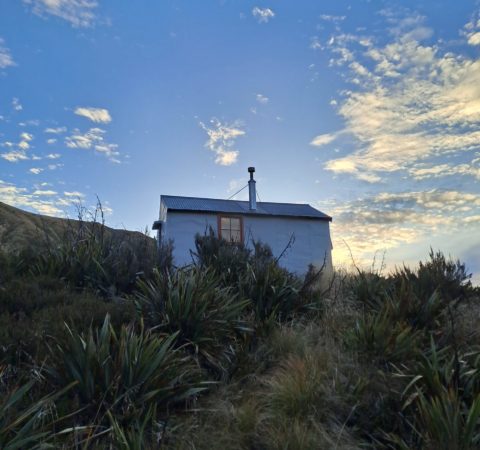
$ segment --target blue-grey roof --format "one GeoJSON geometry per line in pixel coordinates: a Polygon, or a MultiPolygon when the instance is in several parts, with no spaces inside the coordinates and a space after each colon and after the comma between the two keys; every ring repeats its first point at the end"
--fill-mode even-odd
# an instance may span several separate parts
{"type": "Polygon", "coordinates": [[[225,213],[247,215],[276,216],[283,216],[305,218],[332,221],[331,217],[307,204],[280,203],[264,202],[257,202],[257,209],[253,211],[249,209],[249,201],[244,201],[217,199],[161,195],[161,202],[167,210],[178,211],[193,211],[215,213],[225,213]]]}

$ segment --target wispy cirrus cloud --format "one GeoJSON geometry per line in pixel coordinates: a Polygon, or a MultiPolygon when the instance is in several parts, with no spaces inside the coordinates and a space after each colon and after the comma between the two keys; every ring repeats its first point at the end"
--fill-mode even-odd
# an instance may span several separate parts
{"type": "Polygon", "coordinates": [[[199,123],[200,127],[206,132],[209,138],[205,144],[206,147],[216,154],[215,163],[220,165],[227,166],[231,165],[237,162],[239,151],[234,149],[233,147],[237,138],[245,135],[245,132],[242,128],[242,124],[238,121],[230,124],[221,122],[215,118],[211,118],[209,127],[202,122],[199,123]]]}
{"type": "Polygon", "coordinates": [[[276,16],[273,10],[269,8],[261,8],[257,6],[255,6],[252,10],[252,14],[255,19],[256,19],[258,23],[267,23],[276,16]]]}
{"type": "MultiPolygon", "coordinates": [[[[387,20],[391,23],[391,40],[383,45],[378,45],[373,37],[338,33],[331,36],[322,47],[332,53],[331,66],[339,66],[347,69],[347,79],[352,87],[345,91],[337,109],[338,114],[344,119],[345,127],[340,133],[332,133],[318,136],[315,145],[327,145],[344,133],[355,137],[357,149],[345,157],[332,159],[326,163],[325,168],[335,173],[349,174],[357,178],[373,182],[381,181],[383,174],[401,171],[411,171],[415,166],[429,158],[462,153],[466,155],[480,148],[480,59],[469,57],[462,53],[443,50],[441,42],[426,45],[423,41],[431,36],[432,30],[424,25],[424,18],[417,15],[400,19],[386,11],[387,20]]],[[[472,28],[467,38],[474,36],[472,28]]]]}
{"type": "Polygon", "coordinates": [[[10,51],[8,47],[6,47],[5,42],[3,38],[0,38],[0,69],[3,69],[9,67],[17,65],[14,61],[10,51]]]}
{"type": "Polygon", "coordinates": [[[109,143],[105,138],[106,131],[99,128],[90,128],[89,130],[83,133],[78,129],[74,129],[71,135],[65,138],[65,145],[70,148],[75,149],[83,149],[87,150],[91,149],[98,153],[105,155],[109,160],[116,163],[120,163],[119,157],[118,146],[117,144],[109,143]]]}
{"type": "Polygon", "coordinates": [[[82,116],[96,123],[100,123],[107,124],[111,122],[112,120],[111,116],[108,110],[104,108],[84,107],[77,107],[74,112],[77,115],[82,116]]]}
{"type": "Polygon", "coordinates": [[[74,27],[80,28],[85,27],[90,27],[95,23],[96,17],[95,13],[98,6],[98,2],[94,0],[23,0],[31,9],[34,14],[44,18],[50,16],[57,17],[68,22],[74,27]]]}

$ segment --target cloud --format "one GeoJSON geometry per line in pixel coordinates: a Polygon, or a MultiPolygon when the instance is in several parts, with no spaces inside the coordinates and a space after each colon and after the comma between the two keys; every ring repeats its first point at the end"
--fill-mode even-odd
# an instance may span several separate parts
{"type": "Polygon", "coordinates": [[[432,165],[420,164],[409,169],[409,172],[415,180],[419,180],[444,177],[447,176],[471,176],[479,180],[480,180],[480,166],[478,161],[474,160],[468,164],[459,164],[455,165],[449,164],[442,164],[432,165]]]}
{"type": "Polygon", "coordinates": [[[471,34],[468,38],[468,42],[469,44],[474,46],[476,45],[480,45],[480,31],[478,31],[476,32],[471,34]]]}
{"type": "Polygon", "coordinates": [[[42,168],[30,168],[29,171],[31,173],[37,175],[44,171],[44,169],[42,168]]]}
{"type": "Polygon", "coordinates": [[[269,102],[269,98],[261,94],[257,94],[256,97],[256,101],[261,104],[267,104],[269,102]]]}
{"type": "Polygon", "coordinates": [[[257,19],[258,23],[268,23],[268,21],[272,19],[275,15],[274,11],[269,8],[262,8],[255,6],[252,10],[252,15],[257,19]]]}
{"type": "Polygon", "coordinates": [[[118,145],[107,142],[104,136],[106,132],[105,130],[98,128],[92,128],[83,134],[77,129],[73,130],[72,135],[65,137],[65,145],[70,148],[79,149],[84,149],[86,150],[91,149],[106,156],[111,162],[120,163],[118,157],[120,153],[117,151],[118,145]]]}
{"type": "Polygon", "coordinates": [[[5,46],[5,42],[4,39],[0,38],[0,69],[2,69],[16,65],[11,54],[9,49],[5,46]]]}
{"type": "Polygon", "coordinates": [[[29,145],[28,141],[22,140],[23,141],[19,142],[18,147],[22,150],[28,150],[30,147],[30,143],[29,145]]]}
{"type": "Polygon", "coordinates": [[[72,192],[66,191],[65,190],[64,195],[67,197],[83,198],[86,196],[80,192],[76,191],[70,191],[72,192]]]}
{"type": "Polygon", "coordinates": [[[320,208],[325,210],[333,217],[332,232],[336,263],[348,263],[351,259],[350,250],[355,260],[363,264],[371,262],[376,251],[380,251],[399,248],[406,245],[422,242],[430,242],[446,230],[453,235],[473,230],[480,212],[480,194],[453,190],[432,189],[427,191],[399,192],[384,192],[350,201],[323,204],[320,208]]]}
{"type": "Polygon", "coordinates": [[[65,127],[58,127],[54,128],[47,128],[43,131],[46,133],[53,134],[61,134],[66,132],[67,130],[67,128],[65,127]]]}
{"type": "Polygon", "coordinates": [[[24,141],[28,142],[32,140],[33,140],[33,135],[29,133],[25,132],[23,132],[20,134],[20,138],[24,141]]]}
{"type": "Polygon", "coordinates": [[[96,123],[102,123],[106,124],[111,123],[112,119],[108,110],[103,108],[83,107],[77,107],[74,112],[76,114],[84,117],[96,123]]]}
{"type": "Polygon", "coordinates": [[[52,145],[56,143],[57,141],[57,139],[53,138],[49,138],[51,139],[47,139],[46,143],[50,145],[52,145]]]}
{"type": "MultiPolygon", "coordinates": [[[[392,25],[392,39],[384,45],[376,45],[374,37],[339,34],[331,38],[327,46],[334,56],[331,65],[345,67],[348,81],[353,88],[343,91],[343,99],[338,100],[337,113],[344,119],[345,127],[339,133],[354,137],[356,148],[346,156],[328,161],[324,168],[335,173],[346,173],[358,178],[374,181],[382,181],[382,174],[402,171],[413,174],[418,164],[430,158],[471,153],[480,148],[480,60],[449,49],[443,51],[440,41],[432,45],[422,43],[431,33],[422,24],[424,19],[418,15],[400,20],[391,15],[387,17],[392,25]],[[365,45],[358,45],[363,38],[365,45]]],[[[325,134],[317,137],[317,145],[329,144],[336,134],[325,134]]]]}
{"type": "Polygon", "coordinates": [[[66,216],[69,208],[76,204],[79,199],[85,198],[84,194],[78,191],[61,193],[51,189],[41,189],[40,187],[52,186],[45,182],[37,184],[32,188],[28,188],[0,180],[0,201],[16,207],[27,209],[43,214],[58,216],[66,216]]]}
{"type": "Polygon", "coordinates": [[[310,145],[316,146],[318,147],[322,146],[327,145],[337,139],[338,135],[337,133],[326,133],[328,134],[324,134],[316,136],[310,143],[310,145]]]}
{"type": "Polygon", "coordinates": [[[17,186],[11,183],[8,183],[0,180],[0,201],[16,207],[25,208],[30,208],[37,212],[44,214],[58,215],[62,212],[56,205],[54,199],[45,200],[36,196],[26,188],[17,186]]]}
{"type": "Polygon", "coordinates": [[[339,16],[323,14],[319,16],[322,20],[331,22],[336,23],[340,22],[344,20],[345,20],[346,16],[339,16]]]}
{"type": "Polygon", "coordinates": [[[57,17],[68,22],[74,27],[89,27],[93,25],[96,19],[95,10],[98,5],[97,1],[91,0],[24,0],[24,2],[31,7],[33,13],[41,17],[45,17],[49,15],[57,17]]]}
{"type": "Polygon", "coordinates": [[[28,160],[29,158],[25,153],[24,151],[14,151],[16,150],[9,152],[0,154],[0,157],[10,162],[17,162],[23,160],[28,160]]]}
{"type": "MultiPolygon", "coordinates": [[[[478,20],[474,15],[470,21],[464,26],[465,31],[462,33],[466,36],[468,44],[474,46],[480,45],[480,17],[478,20]]],[[[476,16],[480,16],[480,13],[477,13],[476,16]]]]}
{"type": "Polygon", "coordinates": [[[233,148],[234,145],[237,138],[245,135],[245,131],[241,129],[241,125],[238,121],[231,124],[226,123],[222,124],[218,119],[212,118],[210,121],[211,126],[207,126],[202,122],[200,122],[200,126],[207,134],[209,138],[205,145],[209,149],[216,154],[215,163],[221,165],[228,166],[237,162],[239,152],[233,148]]]}
{"type": "Polygon", "coordinates": [[[57,192],[52,190],[35,190],[32,194],[32,195],[37,196],[52,196],[57,195],[57,192]]]}
{"type": "Polygon", "coordinates": [[[24,108],[23,107],[20,102],[18,98],[13,98],[12,101],[12,106],[15,111],[20,111],[24,108]]]}
{"type": "Polygon", "coordinates": [[[46,167],[50,170],[57,170],[55,169],[59,168],[63,167],[63,164],[50,164],[46,167]]]}
{"type": "Polygon", "coordinates": [[[8,152],[0,154],[0,157],[10,162],[17,162],[22,160],[26,160],[30,159],[27,154],[27,150],[31,147],[30,143],[34,137],[31,133],[22,132],[20,135],[20,142],[15,143],[8,141],[1,143],[0,146],[5,147],[13,149],[8,152]]]}
{"type": "Polygon", "coordinates": [[[324,48],[321,43],[318,37],[314,36],[316,37],[311,38],[311,41],[310,48],[314,50],[321,50],[324,48]]]}

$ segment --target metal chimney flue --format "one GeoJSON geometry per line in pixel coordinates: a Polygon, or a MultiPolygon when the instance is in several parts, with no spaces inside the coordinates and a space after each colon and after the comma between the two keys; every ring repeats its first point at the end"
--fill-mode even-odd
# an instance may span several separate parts
{"type": "Polygon", "coordinates": [[[254,171],[255,173],[255,168],[253,167],[248,167],[248,171],[250,174],[250,179],[248,183],[249,187],[249,209],[253,211],[257,209],[256,206],[256,182],[253,177],[254,171]]]}

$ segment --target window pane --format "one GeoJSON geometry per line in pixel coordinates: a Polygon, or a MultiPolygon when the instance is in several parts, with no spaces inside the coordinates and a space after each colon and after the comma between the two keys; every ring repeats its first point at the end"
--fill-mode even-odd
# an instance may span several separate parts
{"type": "Polygon", "coordinates": [[[241,228],[241,218],[235,217],[220,217],[219,225],[220,227],[220,237],[224,239],[229,242],[239,243],[242,241],[241,228]]]}
{"type": "Polygon", "coordinates": [[[233,230],[240,231],[241,227],[240,226],[240,219],[238,218],[231,218],[231,229],[233,230]]]}
{"type": "Polygon", "coordinates": [[[221,237],[227,241],[230,242],[231,240],[231,235],[230,230],[222,230],[221,233],[221,237]]]}
{"type": "Polygon", "coordinates": [[[230,218],[226,217],[221,217],[221,229],[230,229],[230,218]]]}
{"type": "Polygon", "coordinates": [[[232,230],[231,233],[231,241],[236,243],[241,242],[240,235],[240,230],[232,230]]]}

